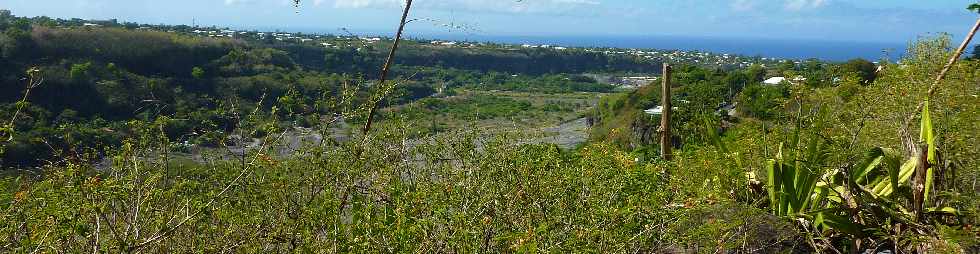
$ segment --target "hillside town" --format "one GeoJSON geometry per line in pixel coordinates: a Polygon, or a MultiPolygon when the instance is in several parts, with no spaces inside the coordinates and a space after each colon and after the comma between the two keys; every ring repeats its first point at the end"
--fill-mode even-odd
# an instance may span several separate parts
{"type": "MultiPolygon", "coordinates": [[[[205,37],[288,43],[306,44],[338,49],[349,48],[359,50],[374,44],[387,44],[391,42],[391,38],[380,36],[357,35],[350,33],[343,35],[276,31],[262,31],[226,28],[213,26],[207,27],[179,25],[156,25],[129,23],[120,23],[116,20],[51,19],[49,22],[52,26],[64,29],[78,29],[104,27],[117,27],[129,29],[148,30],[193,35],[205,37]]],[[[412,42],[438,48],[482,49],[516,51],[536,50],[597,52],[609,55],[621,55],[637,57],[651,61],[677,63],[728,69],[743,68],[757,64],[763,66],[774,65],[784,61],[792,61],[796,64],[801,64],[801,60],[743,56],[735,54],[694,51],[650,49],[604,48],[596,47],[577,47],[543,44],[504,44],[481,42],[427,39],[417,39],[412,42]]]]}

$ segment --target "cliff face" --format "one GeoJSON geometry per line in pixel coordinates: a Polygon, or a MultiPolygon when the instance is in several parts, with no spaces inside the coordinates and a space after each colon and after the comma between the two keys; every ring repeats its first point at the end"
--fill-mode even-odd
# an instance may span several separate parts
{"type": "Polygon", "coordinates": [[[597,141],[604,141],[612,143],[623,148],[633,149],[655,143],[657,138],[657,129],[659,125],[659,118],[642,112],[646,109],[656,106],[659,102],[657,98],[660,93],[659,87],[649,85],[625,94],[609,96],[601,100],[587,119],[591,128],[590,139],[597,141]]]}
{"type": "Polygon", "coordinates": [[[642,115],[634,119],[630,127],[630,141],[628,145],[631,148],[636,148],[656,143],[658,136],[657,130],[659,126],[650,119],[653,118],[642,113],[642,115]]]}
{"type": "Polygon", "coordinates": [[[625,120],[630,124],[619,126],[611,126],[612,124],[608,122],[617,118],[622,118],[622,116],[603,117],[596,115],[591,115],[586,117],[586,122],[588,127],[593,130],[589,137],[595,140],[603,140],[612,142],[623,147],[632,149],[656,143],[658,136],[657,129],[659,126],[653,117],[642,113],[629,119],[619,119],[625,120]],[[608,133],[604,133],[599,136],[596,133],[596,129],[606,128],[613,127],[608,133]]]}

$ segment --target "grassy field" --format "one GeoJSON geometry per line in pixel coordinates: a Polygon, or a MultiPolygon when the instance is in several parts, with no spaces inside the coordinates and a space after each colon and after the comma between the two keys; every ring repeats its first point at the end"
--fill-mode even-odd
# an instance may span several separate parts
{"type": "Polygon", "coordinates": [[[453,96],[440,98],[429,98],[403,106],[384,110],[388,115],[402,119],[412,124],[413,130],[422,133],[434,133],[464,129],[476,129],[487,132],[511,130],[544,130],[583,118],[601,97],[607,95],[602,93],[569,93],[547,94],[501,91],[487,91],[465,90],[453,96]]]}

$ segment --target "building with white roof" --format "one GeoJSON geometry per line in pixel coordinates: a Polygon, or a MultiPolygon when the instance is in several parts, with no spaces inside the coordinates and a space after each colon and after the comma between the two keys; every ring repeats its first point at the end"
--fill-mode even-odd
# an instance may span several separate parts
{"type": "MultiPolygon", "coordinates": [[[[657,106],[655,107],[650,109],[644,110],[645,113],[651,115],[662,115],[663,113],[663,106],[657,106]]],[[[678,110],[678,107],[672,107],[672,110],[678,110]]]]}
{"type": "Polygon", "coordinates": [[[784,77],[773,77],[763,81],[764,84],[771,85],[779,85],[783,83],[784,82],[788,82],[788,80],[784,77]]]}

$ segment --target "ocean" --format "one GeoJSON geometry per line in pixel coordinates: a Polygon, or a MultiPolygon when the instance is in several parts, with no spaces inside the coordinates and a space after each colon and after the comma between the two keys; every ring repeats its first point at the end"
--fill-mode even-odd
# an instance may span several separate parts
{"type": "Polygon", "coordinates": [[[426,36],[431,39],[458,40],[481,42],[492,42],[514,44],[525,44],[566,46],[577,47],[605,47],[649,49],[697,51],[748,56],[756,56],[785,59],[806,59],[813,58],[829,61],[845,61],[856,58],[861,58],[871,61],[878,61],[884,59],[896,60],[905,54],[908,43],[866,42],[857,42],[822,40],[745,39],[684,37],[674,36],[561,36],[549,37],[527,36],[493,36],[454,34],[426,36]]]}

